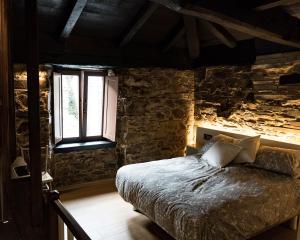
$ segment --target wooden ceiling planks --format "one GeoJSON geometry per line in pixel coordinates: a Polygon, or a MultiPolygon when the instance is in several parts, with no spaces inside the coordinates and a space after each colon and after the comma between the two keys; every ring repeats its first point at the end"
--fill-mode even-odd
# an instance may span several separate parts
{"type": "MultiPolygon", "coordinates": [[[[186,43],[187,39],[186,29],[179,26],[179,19],[186,15],[198,18],[198,40],[201,46],[201,50],[209,46],[224,45],[232,50],[241,41],[248,39],[259,38],[275,43],[279,46],[285,45],[299,48],[299,29],[297,25],[297,19],[286,13],[282,15],[284,8],[273,7],[265,11],[254,11],[254,8],[264,4],[269,4],[271,0],[249,0],[245,4],[237,0],[220,1],[216,0],[205,0],[197,1],[197,5],[190,3],[196,1],[184,0],[153,0],[154,4],[145,0],[133,0],[127,1],[113,0],[109,1],[97,0],[88,0],[79,17],[70,32],[72,37],[82,37],[82,39],[94,39],[99,45],[96,51],[102,63],[102,52],[106,52],[107,59],[116,59],[116,51],[122,56],[123,49],[144,49],[141,53],[136,52],[132,55],[141,55],[148,48],[160,50],[162,55],[193,46],[186,43]],[[107,43],[115,45],[109,53],[106,47],[107,43]],[[158,8],[154,3],[160,3],[158,8]]],[[[40,32],[52,35],[54,45],[59,45],[62,26],[70,16],[65,14],[70,6],[71,0],[39,0],[40,32]]],[[[70,46],[70,41],[65,41],[65,45],[58,48],[52,53],[62,56],[63,53],[76,54],[70,46]]],[[[23,33],[20,25],[14,36],[15,42],[22,42],[23,33]]],[[[272,0],[273,3],[279,1],[284,4],[292,0],[272,0]]],[[[85,46],[90,41],[80,42],[79,46],[85,46]]],[[[13,0],[20,8],[19,0],[13,0]]],[[[15,21],[21,22],[21,18],[17,17],[15,21]]],[[[285,8],[294,6],[285,4],[285,8]]],[[[44,54],[51,51],[43,50],[44,54]]],[[[17,45],[15,49],[21,49],[17,45]]],[[[43,47],[48,45],[42,43],[43,47]]],[[[194,55],[198,51],[193,51],[194,55]]]]}
{"type": "Polygon", "coordinates": [[[185,33],[185,27],[183,23],[183,21],[180,21],[171,31],[168,35],[166,39],[162,45],[163,45],[162,50],[164,52],[166,52],[172,47],[182,38],[185,33]]]}
{"type": "Polygon", "coordinates": [[[146,22],[152,15],[157,9],[159,5],[153,2],[147,2],[145,6],[143,8],[138,14],[133,22],[128,28],[128,29],[124,35],[119,45],[120,47],[127,45],[132,39],[136,34],[143,26],[146,22]]]}
{"type": "Polygon", "coordinates": [[[197,24],[197,19],[194,17],[185,15],[184,17],[183,15],[185,29],[186,35],[186,39],[188,50],[189,55],[191,59],[195,59],[199,57],[200,53],[200,43],[197,24]]]}
{"type": "MultiPolygon", "coordinates": [[[[257,23],[255,15],[250,12],[248,14],[248,19],[238,19],[215,10],[201,5],[191,4],[187,4],[183,7],[176,5],[174,1],[170,0],[153,0],[153,1],[161,4],[168,8],[172,9],[182,14],[200,18],[200,19],[215,23],[227,28],[231,28],[258,38],[284,45],[290,46],[291,47],[300,48],[300,39],[286,39],[286,33],[278,33],[276,27],[275,29],[273,25],[273,30],[267,29],[260,26],[260,23],[257,23]]],[[[288,24],[291,22],[283,18],[281,24],[292,32],[299,32],[299,28],[293,28],[288,24]]],[[[271,22],[266,20],[261,22],[271,22]]],[[[260,16],[261,21],[263,16],[260,16]]],[[[238,12],[238,10],[235,11],[238,12]]]]}
{"type": "Polygon", "coordinates": [[[225,29],[225,28],[218,24],[207,22],[209,21],[202,21],[202,25],[203,23],[209,31],[218,39],[225,45],[229,47],[229,48],[233,48],[237,46],[235,38],[225,29]]]}

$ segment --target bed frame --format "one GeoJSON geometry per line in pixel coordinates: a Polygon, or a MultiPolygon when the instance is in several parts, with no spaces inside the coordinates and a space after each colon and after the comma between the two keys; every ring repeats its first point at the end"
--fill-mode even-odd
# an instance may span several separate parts
{"type": "MultiPolygon", "coordinates": [[[[219,134],[224,134],[235,138],[239,138],[250,137],[247,135],[245,135],[233,133],[225,130],[223,131],[210,128],[198,127],[197,126],[196,133],[196,146],[201,146],[210,140],[210,138],[219,134]]],[[[289,221],[289,228],[295,231],[297,231],[296,238],[295,240],[300,240],[300,212],[299,214],[291,219],[286,219],[265,229],[261,232],[257,233],[254,237],[272,228],[288,221],[289,221]]],[[[270,140],[269,139],[261,138],[261,144],[268,146],[286,148],[291,149],[300,150],[300,145],[298,145],[290,143],[283,142],[270,140]]]]}

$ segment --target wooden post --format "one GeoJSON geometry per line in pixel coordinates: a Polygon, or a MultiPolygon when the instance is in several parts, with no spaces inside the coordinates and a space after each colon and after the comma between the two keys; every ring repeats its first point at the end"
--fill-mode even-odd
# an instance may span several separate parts
{"type": "Polygon", "coordinates": [[[1,117],[0,122],[0,185],[0,221],[6,221],[8,218],[7,206],[9,194],[9,173],[11,157],[11,147],[10,143],[11,127],[10,112],[11,108],[10,93],[10,68],[9,35],[9,0],[1,0],[0,3],[0,113],[1,117]]]}
{"type": "Polygon", "coordinates": [[[38,32],[37,9],[37,0],[25,0],[26,15],[27,53],[27,73],[28,95],[28,109],[29,131],[29,150],[30,162],[31,184],[31,207],[32,223],[34,227],[42,226],[43,221],[43,214],[42,189],[41,166],[40,132],[40,122],[39,89],[39,75],[38,46],[38,32]]]}
{"type": "Polygon", "coordinates": [[[69,230],[71,229],[67,229],[67,240],[74,240],[74,237],[71,231],[69,230]]]}
{"type": "Polygon", "coordinates": [[[59,199],[59,193],[56,191],[49,191],[51,192],[47,192],[46,198],[47,206],[47,236],[48,236],[47,240],[57,240],[59,239],[58,222],[58,216],[52,204],[54,201],[59,199]]]}
{"type": "Polygon", "coordinates": [[[64,222],[63,221],[60,217],[61,216],[57,216],[58,220],[58,240],[65,240],[64,236],[65,226],[64,222]]]}
{"type": "Polygon", "coordinates": [[[296,220],[298,220],[297,227],[297,231],[296,240],[300,240],[300,220],[298,215],[298,219],[296,220]]]}

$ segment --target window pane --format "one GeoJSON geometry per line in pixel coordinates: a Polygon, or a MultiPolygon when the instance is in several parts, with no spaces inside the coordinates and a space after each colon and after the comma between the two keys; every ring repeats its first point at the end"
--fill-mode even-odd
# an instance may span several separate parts
{"type": "Polygon", "coordinates": [[[103,101],[104,79],[103,77],[97,76],[89,76],[88,79],[87,103],[87,125],[86,134],[88,137],[91,136],[98,136],[102,135],[102,131],[103,101]]]}
{"type": "Polygon", "coordinates": [[[63,105],[63,138],[70,138],[79,137],[79,77],[76,75],[63,75],[62,77],[63,105]]]}

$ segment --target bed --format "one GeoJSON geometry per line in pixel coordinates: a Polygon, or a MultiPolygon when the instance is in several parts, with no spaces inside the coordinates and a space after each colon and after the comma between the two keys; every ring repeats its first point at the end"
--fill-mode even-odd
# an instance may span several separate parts
{"type": "Polygon", "coordinates": [[[189,156],[130,165],[125,166],[119,169],[116,179],[116,185],[119,193],[125,201],[129,202],[138,210],[148,217],[162,228],[175,239],[222,240],[239,240],[248,239],[271,227],[281,223],[296,216],[300,213],[300,180],[291,178],[280,174],[236,164],[229,165],[225,168],[215,168],[203,161],[199,161],[199,155],[189,156]]]}

